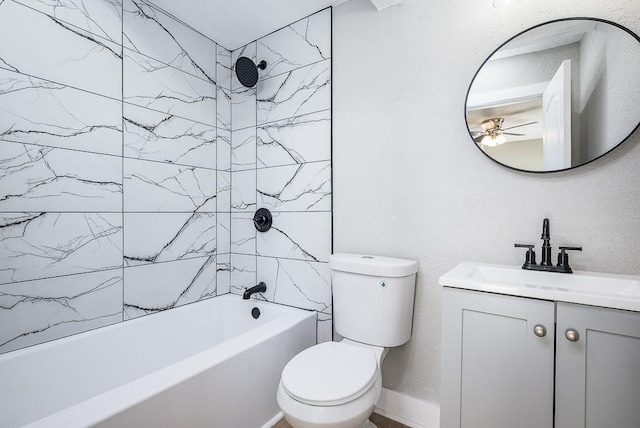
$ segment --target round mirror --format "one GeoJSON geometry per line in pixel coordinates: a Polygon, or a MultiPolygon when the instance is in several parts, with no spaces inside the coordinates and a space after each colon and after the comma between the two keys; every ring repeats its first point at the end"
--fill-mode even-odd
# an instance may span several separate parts
{"type": "Polygon", "coordinates": [[[466,101],[466,115],[467,125],[474,144],[488,156],[501,164],[514,169],[535,172],[559,171],[579,166],[599,158],[619,145],[635,131],[640,123],[640,38],[629,30],[615,23],[593,18],[572,18],[553,21],[534,27],[517,35],[498,48],[482,65],[471,82],[466,101]]]}

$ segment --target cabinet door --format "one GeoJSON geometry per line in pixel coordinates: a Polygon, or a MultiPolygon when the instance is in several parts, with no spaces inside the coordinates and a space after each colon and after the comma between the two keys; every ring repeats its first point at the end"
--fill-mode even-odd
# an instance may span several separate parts
{"type": "Polygon", "coordinates": [[[443,294],[442,382],[441,428],[551,428],[553,424],[553,392],[555,303],[551,302],[455,289],[444,287],[443,294]],[[536,325],[542,325],[547,331],[542,338],[533,333],[536,325]]]}
{"type": "Polygon", "coordinates": [[[574,304],[558,303],[557,313],[556,400],[556,428],[615,428],[640,427],[640,314],[628,311],[600,308],[574,304]],[[574,330],[578,336],[573,335],[571,342],[566,336],[566,330],[574,330]]]}

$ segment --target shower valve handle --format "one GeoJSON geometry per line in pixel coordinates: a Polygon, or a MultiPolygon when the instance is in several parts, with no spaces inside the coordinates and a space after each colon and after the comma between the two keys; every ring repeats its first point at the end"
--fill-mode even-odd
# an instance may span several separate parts
{"type": "Polygon", "coordinates": [[[260,232],[264,232],[268,231],[271,227],[273,218],[271,213],[268,209],[264,208],[260,208],[255,212],[253,220],[255,229],[260,232]]]}

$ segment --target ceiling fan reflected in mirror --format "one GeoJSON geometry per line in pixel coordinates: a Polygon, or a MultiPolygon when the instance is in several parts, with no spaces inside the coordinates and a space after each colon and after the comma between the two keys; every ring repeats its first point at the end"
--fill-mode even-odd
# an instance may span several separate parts
{"type": "Polygon", "coordinates": [[[526,134],[508,132],[504,132],[513,129],[538,123],[539,122],[530,122],[513,126],[507,128],[503,128],[504,118],[492,118],[484,120],[481,124],[482,131],[478,131],[473,134],[474,141],[488,147],[495,147],[505,143],[508,141],[506,135],[519,136],[525,136],[526,134]]]}

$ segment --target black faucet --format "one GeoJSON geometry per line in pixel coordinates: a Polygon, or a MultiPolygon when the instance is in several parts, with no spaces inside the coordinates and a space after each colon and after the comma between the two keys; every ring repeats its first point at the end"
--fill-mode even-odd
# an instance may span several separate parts
{"type": "Polygon", "coordinates": [[[258,293],[266,292],[267,287],[265,283],[264,282],[260,282],[255,286],[249,288],[244,291],[243,295],[243,299],[248,300],[253,294],[258,293]]]}
{"type": "Polygon", "coordinates": [[[542,259],[540,265],[545,266],[553,266],[551,259],[550,231],[549,228],[549,219],[545,218],[543,221],[543,225],[541,239],[543,240],[542,249],[542,259]]]}
{"type": "Polygon", "coordinates": [[[550,229],[549,224],[549,218],[543,219],[543,225],[541,239],[543,240],[542,249],[542,261],[537,265],[534,248],[535,246],[531,244],[515,244],[515,247],[523,248],[527,248],[525,260],[521,269],[531,270],[565,273],[571,273],[573,272],[569,264],[569,258],[566,252],[568,250],[582,251],[582,247],[574,246],[560,246],[559,251],[557,264],[555,267],[551,260],[550,229]]]}

